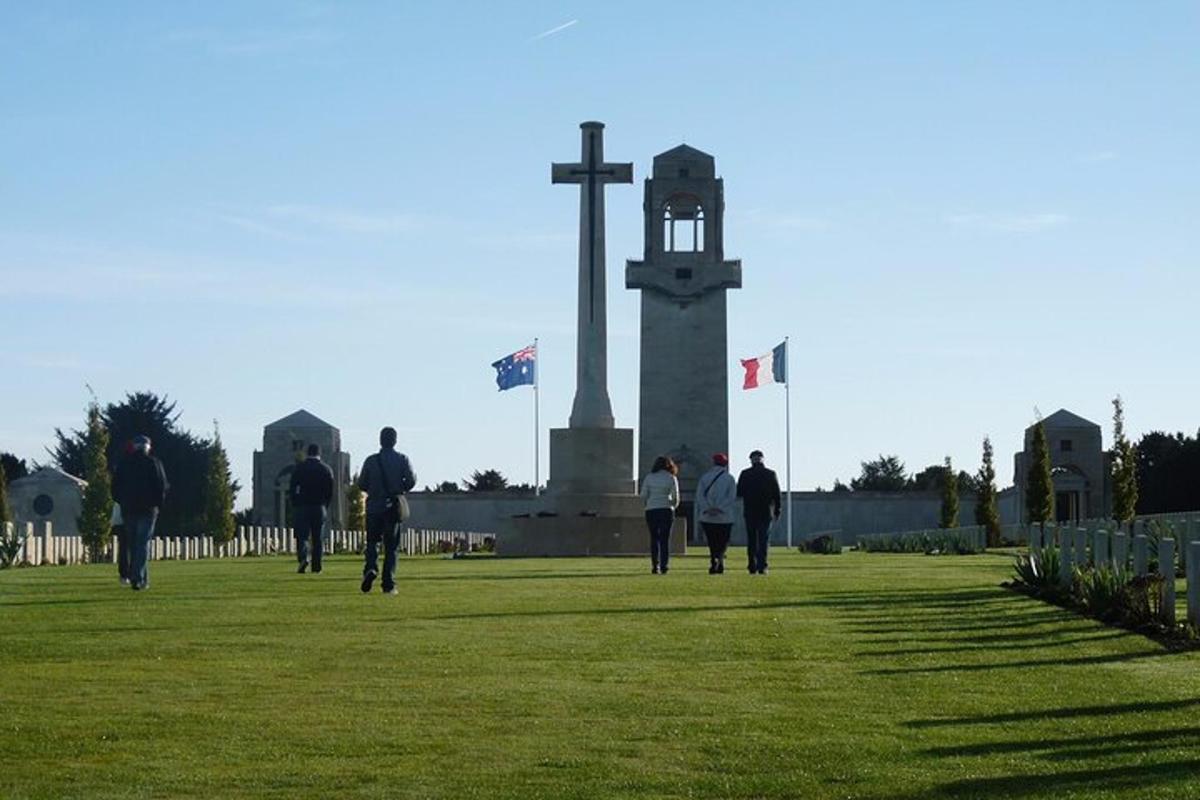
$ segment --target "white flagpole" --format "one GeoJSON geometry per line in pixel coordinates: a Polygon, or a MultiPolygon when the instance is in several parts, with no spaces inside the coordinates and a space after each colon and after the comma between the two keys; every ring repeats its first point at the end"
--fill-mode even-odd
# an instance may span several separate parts
{"type": "Polygon", "coordinates": [[[786,490],[787,514],[786,522],[787,530],[787,548],[792,548],[792,499],[790,421],[790,380],[791,376],[790,361],[790,337],[785,336],[784,344],[785,354],[785,387],[786,469],[787,492],[786,490]]]}
{"type": "Polygon", "coordinates": [[[538,340],[536,336],[533,343],[535,366],[535,379],[533,384],[534,394],[534,456],[535,478],[534,484],[535,496],[540,495],[540,472],[539,397],[540,371],[540,361],[538,349],[538,340]]]}

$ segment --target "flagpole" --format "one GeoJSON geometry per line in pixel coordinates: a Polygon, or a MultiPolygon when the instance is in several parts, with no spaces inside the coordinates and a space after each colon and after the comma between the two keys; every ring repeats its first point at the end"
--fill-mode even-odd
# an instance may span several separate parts
{"type": "Polygon", "coordinates": [[[787,532],[787,548],[792,548],[792,501],[790,419],[790,379],[791,375],[790,364],[790,337],[786,336],[784,341],[785,369],[785,406],[786,448],[787,516],[786,520],[787,532]]]}
{"type": "Polygon", "coordinates": [[[538,350],[538,339],[536,336],[533,342],[535,369],[533,388],[534,392],[534,458],[535,476],[534,487],[535,497],[540,494],[540,473],[539,398],[540,370],[540,362],[538,350]]]}

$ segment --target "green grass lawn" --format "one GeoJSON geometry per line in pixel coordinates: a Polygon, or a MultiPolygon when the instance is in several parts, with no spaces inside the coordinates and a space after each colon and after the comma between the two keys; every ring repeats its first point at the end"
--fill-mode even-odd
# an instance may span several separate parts
{"type": "Polygon", "coordinates": [[[287,558],[154,563],[151,590],[138,594],[119,586],[112,565],[0,571],[0,798],[885,798],[1180,798],[1200,796],[1200,653],[1166,653],[1158,644],[998,588],[1011,575],[1008,556],[937,557],[851,553],[829,557],[775,552],[770,576],[707,576],[704,556],[677,559],[669,576],[652,576],[641,559],[515,560],[402,559],[399,597],[359,594],[357,560],[335,557],[321,576],[298,575],[287,558]]]}

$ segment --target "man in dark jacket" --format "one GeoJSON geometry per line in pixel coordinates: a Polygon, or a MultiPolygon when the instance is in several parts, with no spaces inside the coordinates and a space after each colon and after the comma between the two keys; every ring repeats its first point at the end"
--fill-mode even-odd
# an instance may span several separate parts
{"type": "Polygon", "coordinates": [[[747,536],[748,569],[751,574],[767,575],[767,558],[771,521],[779,519],[781,510],[781,493],[776,473],[763,465],[763,452],[755,449],[750,455],[751,466],[741,472],[737,484],[737,496],[743,500],[743,513],[747,536]]]}
{"type": "Polygon", "coordinates": [[[294,468],[290,479],[289,492],[292,500],[299,566],[298,572],[303,574],[309,566],[309,550],[311,541],[312,561],[312,570],[314,574],[322,572],[323,539],[322,535],[329,505],[333,497],[334,487],[334,477],[331,468],[320,460],[320,445],[310,444],[307,449],[307,458],[294,468]]]}
{"type": "Polygon", "coordinates": [[[395,450],[397,434],[394,428],[386,427],[380,431],[380,451],[365,460],[360,473],[358,487],[367,494],[366,510],[367,542],[361,591],[365,593],[369,592],[378,574],[378,548],[381,541],[385,550],[382,589],[386,594],[396,594],[395,573],[399,540],[399,527],[406,517],[407,502],[403,496],[415,486],[416,479],[407,456],[395,450]]]}
{"type": "Polygon", "coordinates": [[[139,591],[148,587],[148,544],[154,533],[155,524],[169,487],[161,462],[150,454],[152,441],[146,435],[137,435],[132,441],[132,451],[119,464],[114,476],[112,490],[113,498],[121,506],[121,514],[130,546],[129,577],[133,590],[139,591]]]}

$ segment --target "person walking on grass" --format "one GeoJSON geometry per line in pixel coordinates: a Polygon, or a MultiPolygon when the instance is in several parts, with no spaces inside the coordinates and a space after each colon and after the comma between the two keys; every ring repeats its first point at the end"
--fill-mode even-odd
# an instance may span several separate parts
{"type": "Polygon", "coordinates": [[[298,572],[303,574],[310,565],[310,541],[312,573],[319,574],[322,570],[323,542],[323,530],[334,491],[334,477],[331,468],[320,460],[320,446],[314,443],[307,447],[307,458],[295,467],[290,480],[289,491],[292,500],[296,527],[295,532],[297,544],[298,572]]]}
{"type": "Polygon", "coordinates": [[[170,487],[161,462],[151,454],[151,439],[144,435],[137,435],[132,441],[132,451],[119,463],[113,479],[112,494],[115,501],[120,505],[122,521],[129,546],[128,578],[134,591],[140,591],[148,587],[148,545],[153,536],[158,515],[170,487]]]}
{"type": "Polygon", "coordinates": [[[723,452],[712,455],[712,468],[703,474],[698,481],[694,503],[695,517],[704,533],[710,552],[710,563],[709,574],[723,574],[727,548],[734,519],[737,489],[735,480],[728,470],[728,458],[723,452]]]}
{"type": "Polygon", "coordinates": [[[667,574],[669,566],[670,535],[680,495],[677,477],[678,468],[672,460],[664,455],[655,460],[651,472],[644,478],[640,492],[645,508],[645,515],[650,534],[652,574],[667,574]]]}
{"type": "Polygon", "coordinates": [[[384,427],[379,434],[380,451],[365,459],[359,478],[358,486],[367,496],[366,508],[367,542],[361,591],[369,593],[378,574],[378,550],[381,543],[384,549],[382,591],[387,594],[396,594],[395,575],[400,535],[399,526],[408,518],[408,503],[404,495],[416,485],[416,479],[408,457],[396,451],[397,433],[394,428],[384,427]]]}
{"type": "Polygon", "coordinates": [[[781,512],[781,493],[776,473],[764,466],[762,450],[755,450],[750,453],[751,466],[740,473],[736,487],[737,496],[743,500],[743,513],[747,536],[748,569],[750,574],[766,575],[768,571],[768,557],[769,535],[772,521],[779,519],[781,512]]]}

